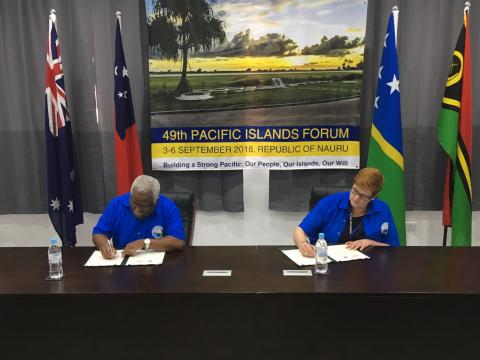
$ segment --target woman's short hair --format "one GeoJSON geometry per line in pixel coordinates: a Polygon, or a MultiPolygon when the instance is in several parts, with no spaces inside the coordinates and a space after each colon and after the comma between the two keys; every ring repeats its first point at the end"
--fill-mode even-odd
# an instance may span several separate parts
{"type": "Polygon", "coordinates": [[[355,176],[353,180],[354,184],[360,187],[371,191],[373,196],[377,194],[381,189],[384,183],[384,176],[379,170],[375,168],[368,167],[360,170],[355,176]]]}
{"type": "Polygon", "coordinates": [[[156,203],[160,193],[160,185],[159,181],[155,178],[147,175],[140,175],[133,181],[130,192],[133,193],[134,190],[143,193],[151,193],[153,202],[156,203]]]}

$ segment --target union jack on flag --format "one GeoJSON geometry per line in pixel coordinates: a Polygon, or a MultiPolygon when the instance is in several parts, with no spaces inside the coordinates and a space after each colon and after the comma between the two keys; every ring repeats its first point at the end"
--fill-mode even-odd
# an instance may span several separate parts
{"type": "Polygon", "coordinates": [[[45,94],[48,107],[45,109],[48,111],[49,129],[54,137],[58,137],[58,130],[64,127],[69,119],[65,89],[62,63],[61,58],[59,41],[54,21],[50,18],[49,23],[49,32],[47,52],[46,86],[45,94]]]}
{"type": "Polygon", "coordinates": [[[75,226],[83,222],[83,213],[80,183],[75,145],[71,129],[71,124],[68,111],[59,41],[55,25],[56,14],[53,9],[50,16],[46,68],[45,109],[45,131],[47,158],[48,202],[48,210],[51,221],[64,246],[74,246],[76,242],[75,226]]]}

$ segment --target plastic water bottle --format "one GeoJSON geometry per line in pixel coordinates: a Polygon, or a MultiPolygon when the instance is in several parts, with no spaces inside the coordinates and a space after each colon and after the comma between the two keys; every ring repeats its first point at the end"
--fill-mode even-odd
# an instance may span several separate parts
{"type": "Polygon", "coordinates": [[[328,271],[328,246],[326,241],[324,237],[324,233],[319,233],[318,239],[315,245],[315,268],[314,270],[315,274],[327,275],[328,271]]]}
{"type": "Polygon", "coordinates": [[[62,255],[61,249],[57,243],[57,239],[53,238],[50,241],[50,245],[48,249],[49,273],[49,278],[52,280],[59,280],[63,278],[62,255]]]}

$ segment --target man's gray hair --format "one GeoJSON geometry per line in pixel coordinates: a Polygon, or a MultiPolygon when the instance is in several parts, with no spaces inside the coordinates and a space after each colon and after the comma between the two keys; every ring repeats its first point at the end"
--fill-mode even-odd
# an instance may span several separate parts
{"type": "Polygon", "coordinates": [[[133,182],[131,188],[131,194],[135,190],[141,193],[151,193],[153,198],[153,202],[156,203],[160,193],[160,185],[159,181],[155,178],[147,175],[139,175],[133,182]]]}

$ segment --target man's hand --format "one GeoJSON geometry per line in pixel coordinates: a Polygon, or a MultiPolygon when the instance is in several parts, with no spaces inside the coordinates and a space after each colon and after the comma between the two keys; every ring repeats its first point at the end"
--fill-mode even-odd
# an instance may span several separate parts
{"type": "Polygon", "coordinates": [[[104,259],[112,259],[115,257],[116,253],[116,249],[112,246],[111,247],[107,241],[104,245],[100,246],[99,250],[100,250],[102,255],[104,259]]]}
{"type": "Polygon", "coordinates": [[[367,239],[360,239],[362,240],[349,241],[345,243],[347,249],[356,250],[363,250],[370,246],[374,246],[375,244],[375,242],[371,240],[367,239]]]}
{"type": "Polygon", "coordinates": [[[122,253],[122,256],[134,256],[137,251],[142,249],[144,246],[144,239],[141,239],[128,243],[122,253]]]}
{"type": "Polygon", "coordinates": [[[306,241],[304,241],[297,244],[298,248],[302,255],[306,257],[314,257],[315,255],[315,249],[313,245],[306,241]]]}

